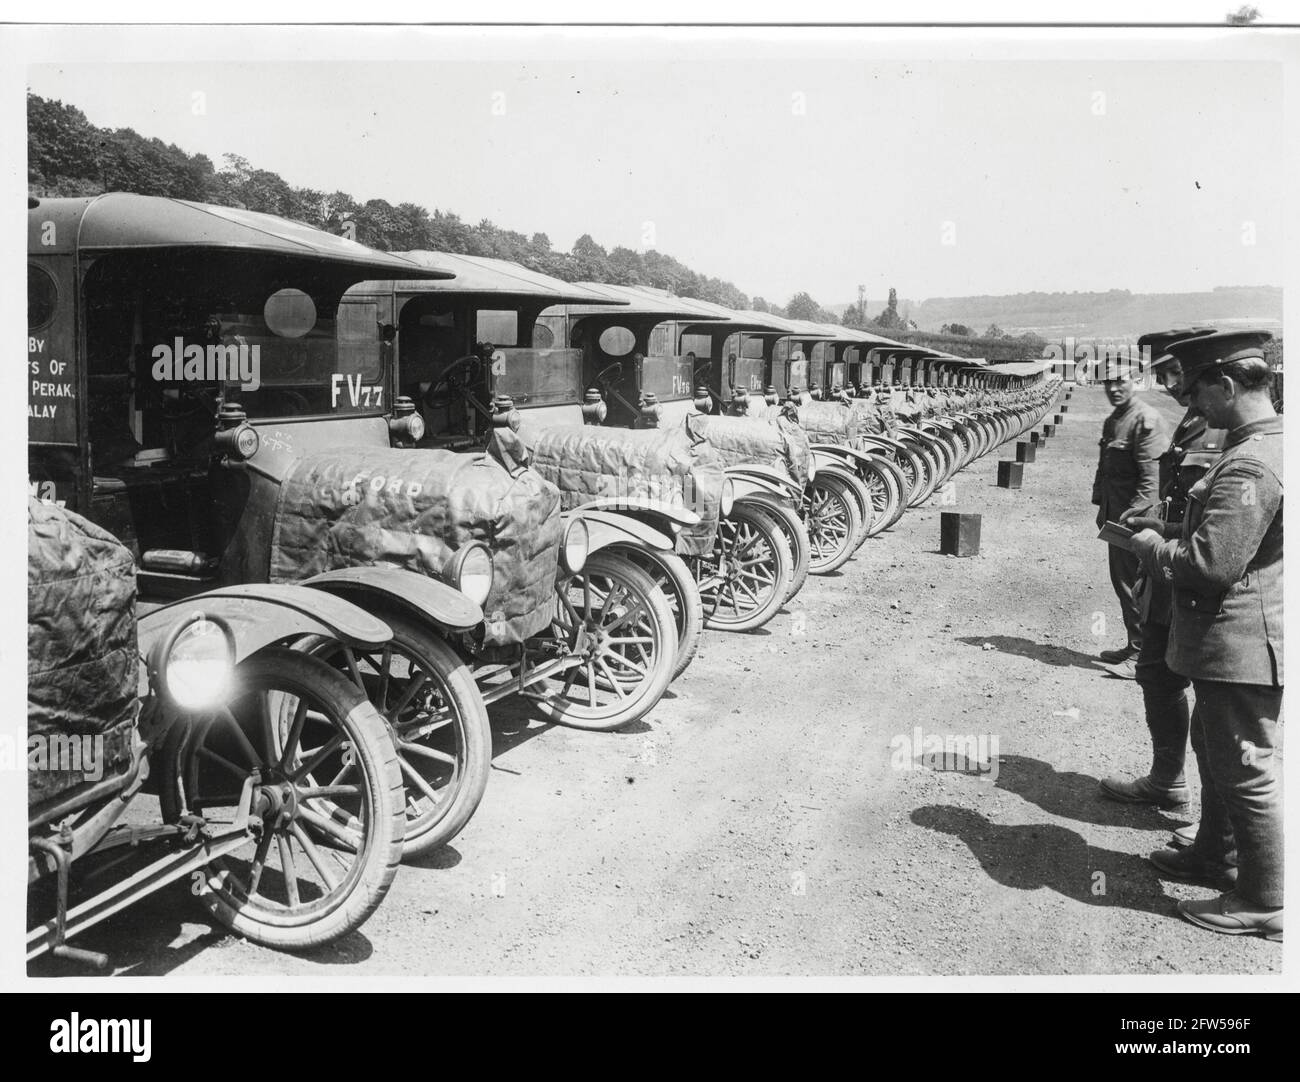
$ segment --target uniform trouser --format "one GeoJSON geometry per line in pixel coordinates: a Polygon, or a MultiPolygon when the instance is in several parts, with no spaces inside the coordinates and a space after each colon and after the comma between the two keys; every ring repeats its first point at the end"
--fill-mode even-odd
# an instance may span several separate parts
{"type": "Polygon", "coordinates": [[[1282,688],[1192,679],[1197,700],[1191,719],[1191,741],[1198,765],[1202,788],[1200,825],[1192,848],[1196,855],[1211,864],[1237,864],[1238,870],[1236,893],[1244,900],[1267,909],[1283,906],[1283,815],[1280,771],[1274,751],[1282,699],[1282,688]]]}
{"type": "Polygon", "coordinates": [[[1112,585],[1119,600],[1129,645],[1135,649],[1141,647],[1142,637],[1140,608],[1136,596],[1135,585],[1140,565],[1137,555],[1115,545],[1108,545],[1109,571],[1112,585]]]}
{"type": "Polygon", "coordinates": [[[1136,681],[1141,687],[1144,700],[1146,722],[1152,740],[1152,764],[1149,776],[1152,782],[1164,787],[1185,784],[1184,771],[1190,720],[1190,708],[1187,691],[1191,681],[1169,669],[1165,661],[1169,632],[1168,625],[1149,622],[1142,625],[1142,643],[1136,662],[1136,681]]]}

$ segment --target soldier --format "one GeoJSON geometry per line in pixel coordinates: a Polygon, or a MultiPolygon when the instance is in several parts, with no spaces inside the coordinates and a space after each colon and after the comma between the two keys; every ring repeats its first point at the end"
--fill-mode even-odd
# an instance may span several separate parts
{"type": "MultiPolygon", "coordinates": [[[[1142,617],[1142,641],[1136,664],[1131,660],[1107,668],[1118,676],[1129,675],[1120,665],[1132,668],[1143,695],[1146,723],[1151,737],[1152,759],[1149,773],[1134,780],[1107,778],[1098,783],[1102,796],[1119,801],[1177,808],[1191,799],[1184,772],[1190,718],[1189,679],[1171,671],[1165,661],[1172,607],[1171,587],[1161,578],[1154,578],[1140,569],[1137,587],[1142,617]]],[[[1190,402],[1178,361],[1166,351],[1173,342],[1213,332],[1213,327],[1152,333],[1138,338],[1139,349],[1154,356],[1152,371],[1168,393],[1187,410],[1174,433],[1171,445],[1159,458],[1160,504],[1125,511],[1119,518],[1122,523],[1138,515],[1162,519],[1166,534],[1173,537],[1185,513],[1188,491],[1223,450],[1226,433],[1209,427],[1205,419],[1190,402]]]]}
{"type": "MultiPolygon", "coordinates": [[[[1139,399],[1130,368],[1113,364],[1106,373],[1105,392],[1113,410],[1103,425],[1098,465],[1092,490],[1092,503],[1098,507],[1096,522],[1099,528],[1108,520],[1117,521],[1124,512],[1148,507],[1156,502],[1159,483],[1159,456],[1166,446],[1162,420],[1151,405],[1139,399]]],[[[1114,544],[1108,547],[1109,575],[1120,605],[1128,640],[1122,648],[1101,651],[1099,660],[1109,663],[1131,662],[1138,655],[1141,644],[1141,619],[1134,590],[1139,562],[1131,552],[1114,544]]],[[[1131,679],[1136,674],[1126,667],[1117,673],[1131,679]]]]}
{"type": "Polygon", "coordinates": [[[1281,795],[1274,753],[1283,689],[1283,552],[1282,423],[1272,405],[1263,345],[1272,337],[1262,332],[1218,332],[1173,343],[1168,349],[1179,360],[1192,402],[1211,425],[1228,429],[1227,450],[1191,492],[1179,539],[1164,539],[1161,521],[1138,517],[1130,524],[1141,527],[1130,543],[1149,572],[1172,583],[1173,616],[1167,660],[1171,671],[1191,678],[1197,696],[1190,729],[1202,786],[1200,827],[1190,847],[1155,851],[1149,859],[1165,874],[1227,886],[1235,878],[1235,889],[1209,900],[1179,902],[1178,913],[1201,927],[1228,934],[1260,934],[1271,940],[1282,940],[1283,874],[1281,795]]]}

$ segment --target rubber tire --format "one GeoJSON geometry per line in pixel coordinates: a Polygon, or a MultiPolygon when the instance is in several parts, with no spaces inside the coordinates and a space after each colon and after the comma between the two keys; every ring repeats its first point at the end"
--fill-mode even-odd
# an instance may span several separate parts
{"type": "Polygon", "coordinates": [[[883,487],[885,495],[885,507],[878,511],[875,506],[875,499],[871,484],[864,478],[862,482],[872,499],[871,504],[872,513],[865,532],[868,537],[874,537],[894,523],[901,514],[901,488],[896,477],[897,467],[879,461],[861,463],[858,468],[883,487]]]}
{"type": "Polygon", "coordinates": [[[432,852],[451,841],[469,822],[482,800],[491,774],[492,736],[488,713],[470,669],[446,642],[405,615],[386,611],[379,614],[392,629],[394,641],[404,641],[427,655],[424,661],[440,675],[444,693],[455,699],[462,719],[463,752],[460,757],[462,780],[448,810],[432,822],[423,824],[408,822],[403,855],[413,857],[432,852]]]}
{"type": "MultiPolygon", "coordinates": [[[[439,635],[403,612],[387,608],[373,610],[392,630],[392,642],[415,656],[425,668],[433,671],[444,695],[455,702],[461,725],[457,789],[441,815],[427,821],[411,820],[408,814],[403,853],[408,858],[422,856],[450,842],[468,823],[482,800],[491,773],[492,737],[488,713],[469,667],[439,635]]],[[[343,658],[331,656],[340,647],[336,641],[316,638],[295,645],[325,660],[348,677],[343,658]]],[[[398,738],[390,723],[390,732],[396,745],[398,738]]],[[[398,744],[399,760],[407,758],[398,744]]]]}
{"type": "Polygon", "coordinates": [[[706,628],[734,632],[747,632],[761,627],[773,618],[785,602],[794,569],[794,557],[781,526],[765,510],[745,501],[739,501],[733,506],[731,515],[719,525],[719,536],[715,541],[715,548],[721,544],[721,531],[725,522],[741,521],[749,524],[763,537],[773,555],[775,588],[771,594],[745,616],[734,620],[719,620],[715,614],[710,612],[708,601],[704,602],[706,628]]]}
{"type": "Polygon", "coordinates": [[[606,547],[618,552],[654,579],[661,590],[669,598],[677,631],[677,649],[672,678],[676,680],[690,665],[697,653],[704,628],[703,608],[696,579],[682,558],[673,553],[621,544],[606,547]]]}
{"type": "Polygon", "coordinates": [[[907,508],[907,499],[909,492],[906,475],[901,467],[893,459],[882,456],[873,456],[874,461],[893,477],[895,490],[898,494],[897,506],[891,520],[885,524],[885,529],[891,529],[901,518],[907,508]]]}
{"type": "Polygon", "coordinates": [[[772,494],[763,491],[746,495],[742,501],[757,505],[774,520],[782,530],[791,549],[794,566],[791,584],[785,598],[787,603],[795,597],[805,584],[811,569],[811,547],[806,527],[796,510],[787,502],[772,494]]]}
{"type": "MultiPolygon", "coordinates": [[[[196,896],[215,920],[253,942],[285,951],[305,951],[324,945],[359,928],[378,907],[390,887],[402,856],[405,822],[404,789],[397,753],[384,718],[350,680],[325,662],[296,650],[269,646],[241,663],[235,672],[242,683],[254,686],[263,680],[269,688],[288,691],[330,705],[329,716],[347,732],[368,794],[375,826],[359,877],[341,903],[310,924],[269,924],[248,913],[235,901],[228,901],[212,886],[196,896]]],[[[160,801],[165,821],[175,821],[184,809],[180,785],[180,756],[191,727],[180,722],[172,726],[161,750],[166,768],[160,783],[160,801]]]]}
{"type": "MultiPolygon", "coordinates": [[[[809,489],[823,489],[844,505],[849,520],[848,541],[830,556],[819,561],[814,550],[812,558],[811,574],[818,575],[828,574],[840,568],[850,559],[865,536],[865,530],[861,507],[864,499],[869,507],[869,494],[863,497],[856,492],[848,479],[824,468],[818,470],[816,477],[809,485],[809,489]]],[[[808,499],[813,499],[810,491],[808,499]]]]}
{"type": "Polygon", "coordinates": [[[870,535],[869,528],[875,516],[870,491],[854,467],[845,466],[842,471],[834,473],[847,483],[858,507],[860,524],[854,547],[855,552],[863,545],[870,535]]]}
{"type": "Polygon", "coordinates": [[[914,439],[909,445],[909,449],[920,462],[922,466],[923,478],[919,487],[913,489],[913,497],[908,507],[916,507],[921,505],[930,497],[937,486],[939,466],[931,449],[922,441],[914,439]]]}
{"type": "Polygon", "coordinates": [[[667,601],[659,587],[652,578],[621,554],[602,549],[590,555],[581,575],[599,574],[620,580],[644,601],[651,620],[654,639],[651,675],[637,685],[634,698],[612,714],[596,717],[584,715],[575,700],[570,707],[563,704],[569,701],[543,697],[536,700],[539,712],[550,721],[570,727],[592,731],[613,731],[638,721],[656,706],[671,682],[676,658],[677,628],[667,601]]]}
{"type": "Polygon", "coordinates": [[[904,511],[912,505],[913,497],[915,493],[923,483],[923,467],[916,456],[909,450],[905,448],[891,450],[891,459],[903,475],[903,484],[902,495],[904,511]]]}

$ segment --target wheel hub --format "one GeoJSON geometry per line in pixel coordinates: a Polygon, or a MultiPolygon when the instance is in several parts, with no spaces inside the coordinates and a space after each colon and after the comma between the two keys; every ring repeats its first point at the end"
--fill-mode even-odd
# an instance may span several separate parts
{"type": "Polygon", "coordinates": [[[298,799],[296,789],[288,780],[260,786],[255,797],[255,805],[258,815],[267,826],[274,828],[282,828],[295,819],[298,808],[298,799]]]}

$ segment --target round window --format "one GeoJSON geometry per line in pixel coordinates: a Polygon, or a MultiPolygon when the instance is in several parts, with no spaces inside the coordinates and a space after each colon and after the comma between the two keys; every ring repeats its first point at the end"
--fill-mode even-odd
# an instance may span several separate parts
{"type": "Polygon", "coordinates": [[[539,321],[534,325],[532,348],[539,350],[548,350],[554,347],[555,335],[551,328],[539,321]]]}
{"type": "Polygon", "coordinates": [[[271,295],[264,304],[263,317],[268,328],[277,336],[287,338],[299,338],[308,333],[316,324],[317,314],[315,303],[309,295],[298,289],[284,288],[271,295]]]}
{"type": "Polygon", "coordinates": [[[52,277],[43,268],[28,264],[28,325],[30,329],[39,329],[50,322],[55,312],[57,296],[57,287],[52,277]]]}
{"type": "Polygon", "coordinates": [[[599,346],[606,355],[614,357],[622,357],[631,353],[635,345],[635,336],[629,329],[619,326],[609,326],[601,334],[599,340],[599,346]]]}

